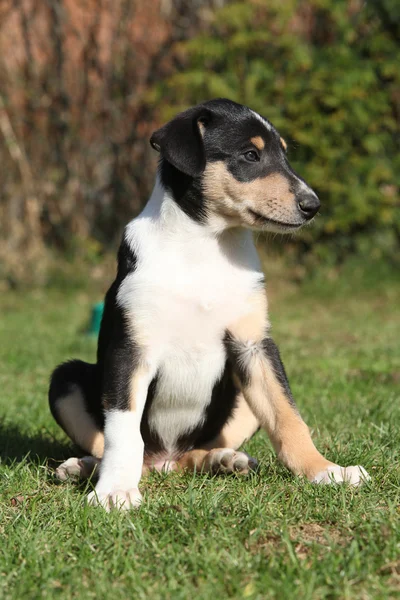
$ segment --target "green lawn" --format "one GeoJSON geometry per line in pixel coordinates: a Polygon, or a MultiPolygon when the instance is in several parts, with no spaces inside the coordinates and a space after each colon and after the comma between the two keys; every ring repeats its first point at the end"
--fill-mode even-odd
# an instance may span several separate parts
{"type": "Polygon", "coordinates": [[[311,428],[318,447],[331,459],[342,464],[363,464],[372,476],[372,482],[355,491],[347,487],[318,487],[292,476],[276,462],[266,436],[260,432],[245,448],[260,460],[261,471],[247,479],[184,475],[152,475],[142,482],[145,501],[138,512],[109,514],[84,505],[85,486],[53,480],[54,465],[77,452],[52,420],[47,407],[47,381],[54,365],[70,356],[93,360],[96,342],[82,334],[93,301],[99,299],[96,292],[42,290],[24,294],[2,293],[0,300],[0,410],[1,416],[0,597],[9,599],[42,598],[184,599],[265,598],[350,598],[359,599],[400,598],[400,284],[358,285],[350,276],[344,284],[319,282],[298,288],[274,282],[270,305],[275,340],[280,345],[297,403],[311,428]]]}

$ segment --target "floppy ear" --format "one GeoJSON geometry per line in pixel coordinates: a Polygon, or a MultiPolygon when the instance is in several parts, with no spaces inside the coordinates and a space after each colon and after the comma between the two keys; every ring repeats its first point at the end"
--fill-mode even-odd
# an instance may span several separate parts
{"type": "Polygon", "coordinates": [[[205,167],[205,156],[202,135],[204,130],[204,126],[209,120],[211,115],[209,110],[201,106],[197,106],[179,114],[173,119],[165,125],[153,133],[150,139],[150,143],[154,149],[160,152],[161,156],[179,170],[192,177],[199,176],[203,171],[205,167]]]}

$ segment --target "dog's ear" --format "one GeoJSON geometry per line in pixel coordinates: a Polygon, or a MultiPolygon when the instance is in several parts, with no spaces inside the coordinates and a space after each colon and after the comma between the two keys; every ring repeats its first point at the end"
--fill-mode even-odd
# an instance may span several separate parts
{"type": "Polygon", "coordinates": [[[203,134],[206,127],[211,118],[211,111],[206,108],[201,106],[197,106],[179,114],[173,119],[165,125],[153,133],[150,139],[150,143],[153,148],[160,152],[161,156],[179,170],[192,177],[199,176],[203,171],[205,167],[205,155],[203,141],[203,134]]]}

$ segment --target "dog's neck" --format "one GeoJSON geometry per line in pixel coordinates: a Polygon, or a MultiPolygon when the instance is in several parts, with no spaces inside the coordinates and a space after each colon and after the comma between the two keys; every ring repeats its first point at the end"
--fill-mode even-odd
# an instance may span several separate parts
{"type": "Polygon", "coordinates": [[[212,260],[212,253],[216,251],[229,257],[229,261],[246,269],[258,270],[259,262],[251,231],[241,228],[231,228],[216,232],[206,220],[202,222],[191,217],[174,197],[172,191],[164,186],[159,175],[157,175],[155,185],[149,200],[141,213],[132,223],[133,227],[129,225],[126,231],[127,239],[135,245],[133,238],[138,227],[147,229],[147,224],[152,225],[151,229],[159,232],[162,237],[175,240],[177,246],[184,251],[203,255],[205,261],[212,260]]]}
{"type": "Polygon", "coordinates": [[[200,181],[181,172],[166,160],[162,158],[159,167],[157,178],[164,189],[168,191],[170,195],[184,213],[197,222],[205,223],[208,219],[204,209],[204,200],[200,181]]]}

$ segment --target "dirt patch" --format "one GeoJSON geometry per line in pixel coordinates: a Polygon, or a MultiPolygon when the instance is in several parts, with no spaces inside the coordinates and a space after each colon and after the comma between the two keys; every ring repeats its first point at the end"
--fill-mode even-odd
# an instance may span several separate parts
{"type": "Polygon", "coordinates": [[[394,561],[387,563],[380,568],[380,572],[386,574],[390,574],[394,576],[397,576],[400,582],[400,559],[394,561]]]}
{"type": "Polygon", "coordinates": [[[245,540],[244,544],[246,549],[250,551],[252,554],[256,554],[261,553],[267,556],[274,554],[283,550],[284,546],[283,541],[281,536],[277,534],[269,534],[256,536],[252,530],[249,538],[245,540]]]}
{"type": "Polygon", "coordinates": [[[319,546],[321,555],[326,551],[330,551],[333,546],[345,547],[351,541],[352,535],[348,532],[344,532],[331,526],[314,523],[308,523],[289,528],[290,541],[292,541],[296,554],[299,559],[305,559],[315,549],[315,545],[319,546]]]}
{"type": "Polygon", "coordinates": [[[400,589],[400,559],[393,561],[388,563],[382,566],[379,571],[381,575],[389,575],[387,582],[392,590],[398,592],[400,589]]]}
{"type": "Polygon", "coordinates": [[[282,552],[288,552],[288,542],[298,558],[302,560],[307,558],[317,550],[318,554],[322,557],[325,552],[329,552],[334,546],[345,547],[350,543],[352,536],[350,532],[345,532],[336,528],[331,525],[312,523],[306,523],[289,527],[288,532],[272,533],[265,535],[252,535],[256,532],[250,532],[250,536],[245,543],[246,548],[253,553],[262,553],[268,556],[282,552]]]}
{"type": "Polygon", "coordinates": [[[328,545],[332,542],[338,545],[345,546],[351,537],[349,533],[345,533],[331,526],[314,523],[306,523],[289,529],[290,536],[292,540],[296,539],[300,539],[306,543],[313,543],[313,542],[324,545],[328,545]]]}

